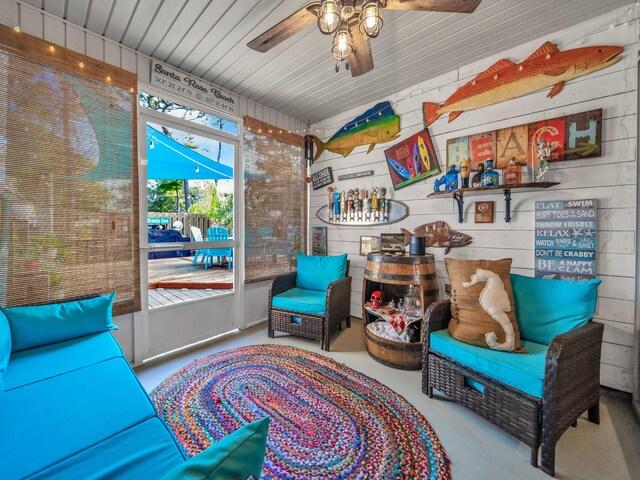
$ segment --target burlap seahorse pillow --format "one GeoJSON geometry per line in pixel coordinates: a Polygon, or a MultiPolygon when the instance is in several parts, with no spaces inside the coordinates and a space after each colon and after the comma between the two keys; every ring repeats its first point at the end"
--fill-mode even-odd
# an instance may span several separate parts
{"type": "Polygon", "coordinates": [[[445,263],[451,287],[451,319],[448,329],[451,336],[459,341],[486,348],[523,353],[527,351],[521,347],[520,335],[515,315],[515,303],[509,276],[512,259],[492,260],[464,260],[445,258],[445,263]]]}

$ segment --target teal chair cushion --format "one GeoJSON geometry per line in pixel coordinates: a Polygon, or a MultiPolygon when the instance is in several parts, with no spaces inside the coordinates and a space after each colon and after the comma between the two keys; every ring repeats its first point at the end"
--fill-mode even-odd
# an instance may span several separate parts
{"type": "Polygon", "coordinates": [[[4,384],[5,382],[4,377],[11,354],[11,344],[12,346],[10,329],[8,321],[5,315],[0,310],[0,409],[3,402],[4,384]]]}
{"type": "Polygon", "coordinates": [[[12,342],[12,351],[16,352],[32,348],[117,328],[112,322],[112,304],[115,293],[90,299],[46,305],[3,308],[1,309],[8,319],[11,330],[12,342]]]}
{"type": "Polygon", "coordinates": [[[158,417],[153,417],[127,429],[68,458],[31,476],[29,480],[57,480],[80,479],[157,479],[174,467],[183,464],[185,460],[172,435],[158,417]]]}
{"type": "Polygon", "coordinates": [[[297,253],[297,267],[296,286],[303,289],[326,292],[330,283],[345,277],[347,265],[347,254],[335,256],[313,256],[297,253]]]}
{"type": "Polygon", "coordinates": [[[5,392],[4,406],[0,411],[0,455],[12,461],[2,463],[2,478],[24,478],[80,452],[156,415],[154,407],[125,359],[115,358],[5,392]]]}
{"type": "Polygon", "coordinates": [[[264,418],[242,427],[167,473],[161,480],[245,480],[248,476],[253,475],[258,479],[260,476],[266,451],[267,435],[269,424],[269,418],[264,418]]]}
{"type": "Polygon", "coordinates": [[[6,391],[86,367],[108,359],[122,357],[122,351],[110,331],[100,333],[21,351],[12,354],[10,366],[5,375],[5,387],[6,391]]]}
{"type": "Polygon", "coordinates": [[[515,310],[521,338],[543,344],[548,345],[555,336],[563,333],[588,323],[595,313],[598,287],[602,283],[600,279],[582,281],[570,280],[558,280],[535,278],[512,274],[511,279],[515,302],[515,310]]]}
{"type": "Polygon", "coordinates": [[[290,310],[309,314],[322,315],[325,313],[326,298],[326,291],[307,290],[295,287],[283,293],[273,297],[272,302],[272,306],[283,310],[290,310]]]}
{"type": "Polygon", "coordinates": [[[525,354],[498,351],[472,345],[453,339],[449,334],[448,330],[444,329],[430,334],[430,348],[435,351],[487,376],[538,398],[542,398],[543,394],[546,355],[548,347],[542,344],[526,340],[522,340],[522,346],[530,352],[525,354]]]}

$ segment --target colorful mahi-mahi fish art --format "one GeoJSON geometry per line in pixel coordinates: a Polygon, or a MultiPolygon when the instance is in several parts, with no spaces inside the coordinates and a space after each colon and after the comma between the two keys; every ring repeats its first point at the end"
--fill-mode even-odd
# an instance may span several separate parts
{"type": "Polygon", "coordinates": [[[400,117],[396,115],[389,101],[385,101],[377,104],[366,112],[347,123],[326,142],[313,135],[311,137],[315,145],[316,151],[313,161],[314,163],[325,150],[347,157],[356,146],[369,145],[367,154],[371,152],[376,145],[398,139],[400,130],[400,117]]]}
{"type": "Polygon", "coordinates": [[[436,155],[435,149],[427,129],[412,136],[385,150],[385,154],[392,182],[395,191],[424,179],[440,173],[440,167],[436,155]]]}

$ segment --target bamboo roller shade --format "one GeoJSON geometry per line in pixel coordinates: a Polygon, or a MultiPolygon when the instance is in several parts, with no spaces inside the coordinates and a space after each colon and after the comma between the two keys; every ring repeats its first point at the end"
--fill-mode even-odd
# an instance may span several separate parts
{"type": "Polygon", "coordinates": [[[270,279],[277,275],[296,270],[296,252],[306,252],[307,212],[307,198],[306,165],[303,154],[304,138],[298,135],[292,134],[269,124],[245,117],[244,122],[243,145],[245,200],[245,283],[251,283],[270,279]]]}
{"type": "Polygon", "coordinates": [[[113,315],[140,310],[139,223],[136,130],[137,77],[133,74],[5,26],[0,26],[0,305],[15,306],[117,291],[113,315]]]}

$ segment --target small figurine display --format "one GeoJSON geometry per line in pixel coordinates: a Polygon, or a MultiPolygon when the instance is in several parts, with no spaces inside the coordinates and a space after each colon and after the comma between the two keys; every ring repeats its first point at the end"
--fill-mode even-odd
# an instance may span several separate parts
{"type": "Polygon", "coordinates": [[[435,180],[434,187],[434,192],[439,192],[441,186],[446,186],[447,180],[446,182],[446,177],[444,174],[443,176],[435,180]]]}
{"type": "Polygon", "coordinates": [[[482,176],[484,172],[484,162],[483,164],[482,162],[478,164],[478,170],[476,174],[472,177],[471,186],[474,187],[480,187],[481,185],[482,180],[482,176]]]}
{"type": "Polygon", "coordinates": [[[482,187],[497,186],[500,184],[499,179],[499,173],[493,169],[493,160],[487,160],[487,169],[483,172],[482,176],[481,185],[482,187]]]}
{"type": "Polygon", "coordinates": [[[455,165],[451,165],[450,169],[445,175],[446,181],[445,190],[458,190],[458,170],[455,165]]]}
{"type": "Polygon", "coordinates": [[[469,188],[469,179],[471,171],[471,159],[467,157],[461,161],[460,168],[460,174],[462,181],[462,188],[469,188]]]}
{"type": "Polygon", "coordinates": [[[375,309],[379,309],[382,305],[382,292],[379,290],[375,290],[377,291],[372,292],[369,304],[370,308],[375,309]]]}
{"type": "Polygon", "coordinates": [[[538,182],[542,181],[544,174],[548,171],[551,154],[551,148],[547,140],[542,140],[536,144],[538,156],[537,168],[533,171],[535,176],[534,181],[538,182]]]}
{"type": "Polygon", "coordinates": [[[522,173],[522,167],[516,164],[515,157],[512,157],[510,161],[508,166],[504,169],[503,174],[503,185],[516,185],[521,183],[522,173]]]}
{"type": "Polygon", "coordinates": [[[396,216],[402,215],[403,210],[408,213],[407,207],[401,202],[393,202],[387,198],[387,187],[374,187],[370,190],[357,187],[339,193],[332,187],[327,187],[327,206],[321,208],[327,213],[320,216],[321,219],[326,219],[329,223],[342,224],[367,222],[374,223],[381,223],[388,222],[392,213],[392,207],[391,203],[395,203],[393,207],[394,221],[396,216]]]}

